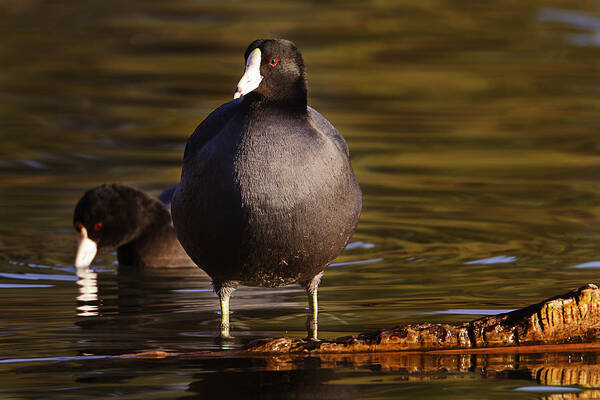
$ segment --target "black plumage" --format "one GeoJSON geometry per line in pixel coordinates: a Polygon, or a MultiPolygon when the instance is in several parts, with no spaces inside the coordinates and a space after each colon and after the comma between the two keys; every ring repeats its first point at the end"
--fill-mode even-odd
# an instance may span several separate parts
{"type": "MultiPolygon", "coordinates": [[[[279,39],[255,40],[246,51],[247,68],[237,91],[245,96],[227,103],[212,112],[197,128],[188,141],[185,151],[181,179],[173,198],[172,211],[176,232],[187,253],[210,276],[223,307],[227,307],[229,294],[239,285],[274,287],[299,282],[306,288],[316,317],[316,291],[322,271],[340,254],[356,228],[361,211],[361,192],[350,163],[347,145],[340,133],[317,111],[307,106],[307,80],[302,56],[292,42],[279,39]],[[257,87],[246,93],[242,83],[253,77],[247,77],[255,57],[260,57],[260,79],[257,87]]],[[[227,335],[228,320],[223,320],[222,334],[227,335]]],[[[223,318],[227,318],[228,310],[223,310],[223,318]]]]}
{"type": "MultiPolygon", "coordinates": [[[[120,265],[143,267],[156,267],[187,266],[193,264],[179,243],[174,230],[169,209],[157,199],[132,186],[119,184],[105,184],[89,190],[82,196],[74,210],[73,223],[75,228],[81,236],[85,232],[86,238],[92,241],[98,248],[105,247],[117,248],[117,256],[120,265]]],[[[161,196],[168,200],[167,192],[173,189],[169,189],[161,196]]]]}

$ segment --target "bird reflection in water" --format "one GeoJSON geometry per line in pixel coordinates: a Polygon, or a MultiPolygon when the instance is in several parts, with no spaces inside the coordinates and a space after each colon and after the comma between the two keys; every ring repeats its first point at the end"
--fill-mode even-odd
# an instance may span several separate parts
{"type": "Polygon", "coordinates": [[[78,267],[76,270],[78,290],[78,295],[76,298],[78,302],[77,311],[77,315],[82,317],[97,316],[98,314],[98,289],[97,274],[90,267],[78,267]]]}

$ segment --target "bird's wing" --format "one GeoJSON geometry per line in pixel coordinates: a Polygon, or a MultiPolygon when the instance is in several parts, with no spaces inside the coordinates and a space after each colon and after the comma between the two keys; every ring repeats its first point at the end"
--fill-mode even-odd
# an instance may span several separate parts
{"type": "Polygon", "coordinates": [[[313,125],[316,129],[324,134],[332,140],[336,145],[340,151],[349,157],[349,152],[348,147],[345,140],[336,128],[324,117],[316,110],[309,106],[308,109],[309,113],[309,119],[313,125]]]}
{"type": "Polygon", "coordinates": [[[188,141],[184,153],[184,162],[203,147],[207,142],[220,132],[227,122],[234,116],[244,98],[240,98],[224,104],[215,110],[204,119],[196,129],[188,141]]]}

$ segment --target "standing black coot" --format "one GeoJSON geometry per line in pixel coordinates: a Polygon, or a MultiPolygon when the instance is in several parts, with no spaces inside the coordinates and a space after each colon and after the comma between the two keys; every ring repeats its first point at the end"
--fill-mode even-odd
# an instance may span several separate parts
{"type": "MultiPolygon", "coordinates": [[[[161,202],[142,191],[131,186],[119,184],[106,184],[88,190],[79,201],[75,208],[73,220],[74,226],[80,236],[75,261],[75,267],[88,267],[94,259],[98,247],[117,247],[118,264],[142,267],[174,267],[194,265],[192,260],[187,255],[179,243],[174,230],[169,209],[161,202]]],[[[162,201],[170,201],[169,191],[173,193],[172,187],[161,194],[162,201]]]]}
{"type": "Polygon", "coordinates": [[[229,336],[229,296],[238,285],[274,287],[299,282],[307,292],[313,320],[309,319],[309,337],[316,340],[317,289],[324,269],[344,248],[357,226],[362,204],[361,192],[350,163],[347,145],[338,131],[317,111],[307,106],[307,81],[302,56],[294,44],[287,39],[255,40],[245,51],[246,67],[233,100],[216,109],[199,125],[188,141],[185,151],[181,179],[173,198],[172,213],[176,232],[186,252],[211,278],[221,304],[221,336],[229,336]]]}

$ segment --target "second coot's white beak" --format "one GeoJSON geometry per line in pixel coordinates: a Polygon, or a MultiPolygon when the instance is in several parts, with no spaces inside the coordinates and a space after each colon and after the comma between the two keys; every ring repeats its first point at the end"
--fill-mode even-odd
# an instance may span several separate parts
{"type": "Polygon", "coordinates": [[[78,241],[78,245],[76,254],[75,259],[75,267],[88,267],[92,262],[97,252],[97,244],[92,240],[88,238],[86,227],[82,227],[78,241]]]}

